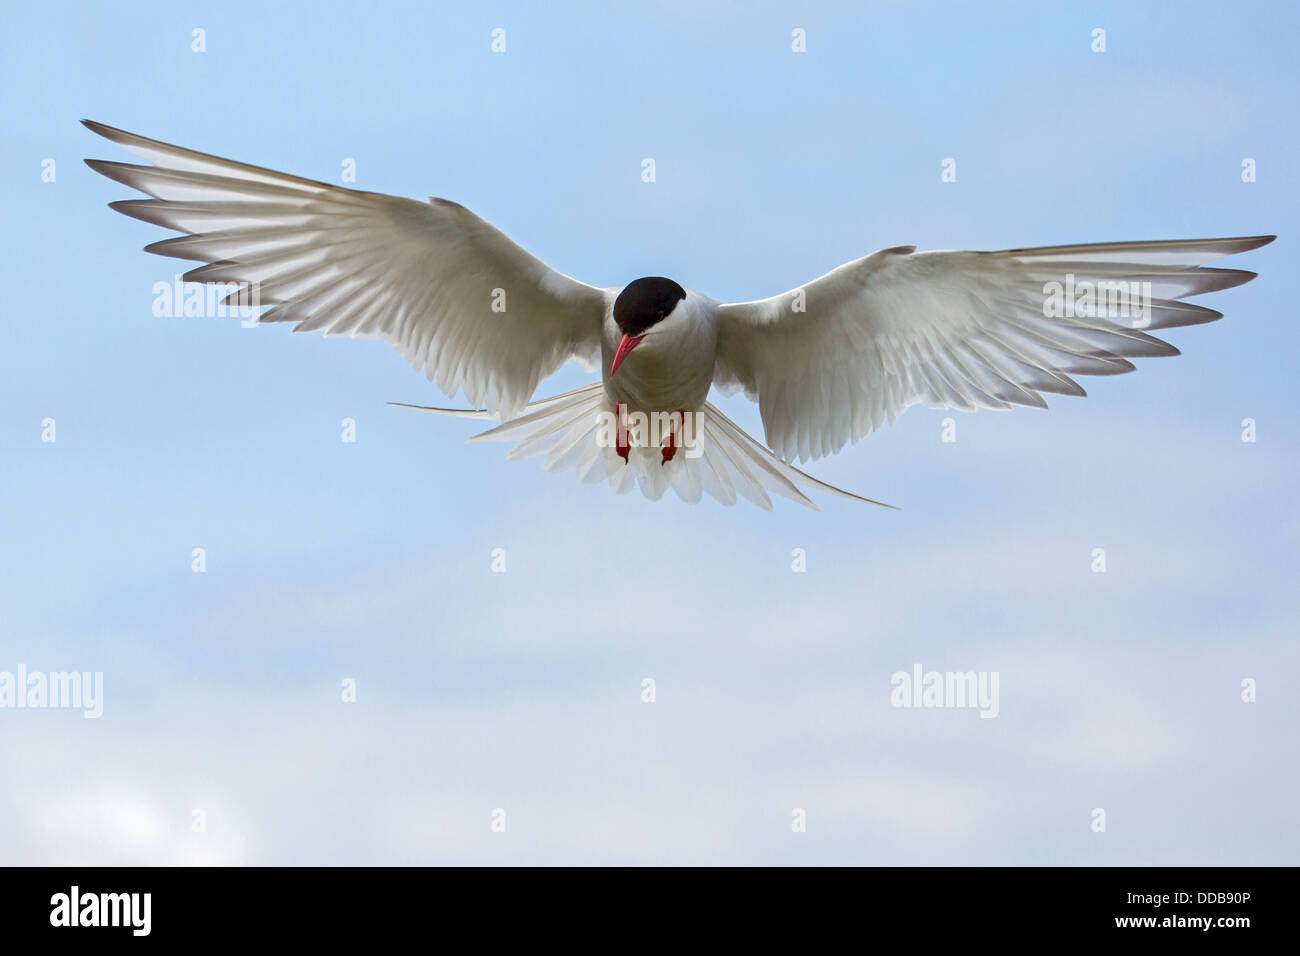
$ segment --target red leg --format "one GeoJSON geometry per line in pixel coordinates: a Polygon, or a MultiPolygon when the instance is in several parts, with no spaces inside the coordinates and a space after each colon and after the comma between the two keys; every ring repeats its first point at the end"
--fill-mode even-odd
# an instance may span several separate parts
{"type": "Polygon", "coordinates": [[[618,424],[616,439],[616,453],[628,464],[631,445],[626,424],[626,406],[620,402],[616,407],[616,412],[618,424]]]}
{"type": "Polygon", "coordinates": [[[679,419],[670,424],[670,434],[661,449],[661,466],[666,464],[674,458],[680,445],[678,431],[684,424],[684,411],[679,410],[679,419]]]}

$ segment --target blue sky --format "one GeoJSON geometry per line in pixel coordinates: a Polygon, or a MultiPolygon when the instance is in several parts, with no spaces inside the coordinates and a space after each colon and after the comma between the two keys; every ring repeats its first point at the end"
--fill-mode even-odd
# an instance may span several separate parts
{"type": "MultiPolygon", "coordinates": [[[[1288,286],[1297,221],[1296,10],[1280,4],[1079,4],[1068,12],[1033,4],[703,4],[638,5],[239,4],[6,7],[0,27],[8,347],[0,351],[0,669],[103,671],[104,715],[0,708],[0,861],[20,863],[770,863],[1293,864],[1298,861],[1295,648],[1296,325],[1288,286]],[[505,460],[502,445],[463,445],[475,426],[387,407],[385,401],[446,402],[384,344],[300,336],[223,319],[154,318],[152,288],[185,266],[139,250],[167,234],[105,208],[131,192],[90,172],[82,157],[130,158],[76,123],[81,118],[330,182],[352,158],[359,188],[461,201],[558,269],[600,286],[661,273],[723,301],[770,296],[880,247],[999,248],[1072,242],[1279,233],[1276,244],[1225,264],[1261,273],[1250,285],[1199,299],[1228,318],[1170,334],[1182,357],[1142,361],[1136,374],[1086,382],[1088,399],[1055,398],[1049,411],[946,413],[921,408],[809,471],[822,479],[904,507],[897,513],[823,499],[824,513],[643,501],[505,460]],[[890,707],[891,674],[923,668],[1000,674],[1000,714],[890,707]],[[944,158],[957,159],[957,183],[939,181],[944,158]],[[939,441],[945,417],[957,419],[957,442],[939,441]],[[656,159],[657,182],[641,182],[642,158],[656,159]],[[792,29],[807,31],[807,53],[791,52],[792,29]],[[340,441],[342,419],[357,421],[357,442],[340,441]],[[1257,182],[1241,182],[1244,157],[1257,161],[1257,182]],[[356,680],[357,702],[340,701],[342,680],[356,680]],[[1242,419],[1255,419],[1258,441],[1241,441],[1242,419]]],[[[591,380],[572,366],[542,385],[547,395],[591,380]]],[[[757,433],[757,412],[739,397],[719,404],[757,433]]]]}

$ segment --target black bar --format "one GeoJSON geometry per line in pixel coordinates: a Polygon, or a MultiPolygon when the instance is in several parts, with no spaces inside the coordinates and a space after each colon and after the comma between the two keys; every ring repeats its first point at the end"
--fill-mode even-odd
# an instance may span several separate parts
{"type": "Polygon", "coordinates": [[[92,947],[132,940],[239,942],[279,939],[337,944],[349,938],[367,942],[401,939],[412,927],[497,934],[512,928],[551,932],[567,923],[570,931],[624,923],[630,939],[698,920],[704,928],[763,935],[786,927],[796,935],[840,927],[859,940],[877,939],[881,930],[902,930],[923,948],[941,941],[1131,939],[1143,943],[1205,939],[1230,945],[1257,932],[1284,933],[1289,924],[1291,869],[1217,868],[1018,868],[874,869],[828,868],[765,872],[760,869],[619,869],[609,872],[580,868],[542,874],[529,869],[341,868],[12,868],[0,871],[0,921],[7,941],[58,942],[61,936],[92,947]],[[118,926],[70,925],[74,885],[77,889],[77,922],[117,918],[118,926]],[[148,894],[147,935],[144,931],[144,894],[148,894]]]}

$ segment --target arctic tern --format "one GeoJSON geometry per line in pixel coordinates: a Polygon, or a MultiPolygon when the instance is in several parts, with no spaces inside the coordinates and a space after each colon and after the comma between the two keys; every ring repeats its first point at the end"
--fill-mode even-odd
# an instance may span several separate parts
{"type": "Polygon", "coordinates": [[[548,470],[576,470],[580,478],[659,499],[669,487],[689,503],[706,493],[729,506],[740,496],[771,510],[769,491],[816,508],[801,487],[880,504],[822,483],[791,464],[838,452],[914,404],[967,410],[1047,405],[1041,394],[1085,395],[1072,376],[1132,372],[1132,358],[1174,355],[1179,351],[1148,331],[1214,321],[1223,314],[1182,299],[1240,285],[1256,273],[1205,267],[1207,262],[1263,246],[1275,236],[1069,245],[988,252],[922,251],[900,245],[851,261],[792,291],[757,301],[723,304],[664,277],[642,277],[619,289],[589,286],[547,266],[464,206],[438,197],[425,202],[330,185],[181,148],[87,120],[87,128],[153,163],[147,166],[87,159],[89,167],[152,198],[112,202],[116,211],[182,234],[146,246],[148,252],[204,263],[183,276],[186,281],[235,286],[223,303],[270,308],[256,321],[295,323],[294,331],[384,339],[451,398],[461,389],[474,409],[410,408],[503,422],[470,440],[518,441],[510,459],[545,455],[548,470]],[[767,447],[750,437],[706,399],[714,385],[726,394],[740,389],[760,407],[767,447]],[[540,382],[572,358],[602,380],[565,394],[529,403],[540,382]]]}

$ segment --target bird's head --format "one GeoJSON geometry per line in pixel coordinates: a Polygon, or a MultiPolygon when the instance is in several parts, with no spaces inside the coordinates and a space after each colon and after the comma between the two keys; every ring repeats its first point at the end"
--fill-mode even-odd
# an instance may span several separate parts
{"type": "Polygon", "coordinates": [[[623,335],[611,363],[610,376],[614,374],[630,353],[645,340],[657,324],[673,313],[679,303],[686,298],[686,291],[677,283],[664,277],[648,277],[635,280],[627,285],[618,295],[613,306],[613,319],[623,335]]]}

